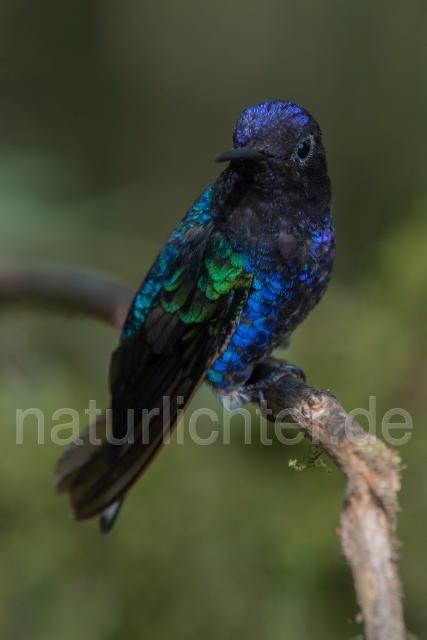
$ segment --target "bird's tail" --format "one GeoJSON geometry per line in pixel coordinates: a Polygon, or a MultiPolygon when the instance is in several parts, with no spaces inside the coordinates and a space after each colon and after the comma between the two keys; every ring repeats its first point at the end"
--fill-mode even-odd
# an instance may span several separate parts
{"type": "Polygon", "coordinates": [[[185,381],[178,389],[187,400],[181,409],[179,405],[181,395],[171,396],[168,414],[164,416],[160,401],[147,429],[141,421],[135,424],[130,437],[126,436],[122,444],[118,444],[109,437],[112,432],[108,412],[87,428],[74,443],[69,446],[59,459],[56,467],[55,482],[58,494],[69,493],[75,519],[82,520],[101,514],[101,529],[105,534],[113,524],[125,494],[138,478],[148,467],[162,448],[176,425],[179,411],[184,410],[198,386],[193,387],[192,381],[185,381]]]}
{"type": "Polygon", "coordinates": [[[66,450],[58,460],[55,472],[55,483],[57,492],[60,494],[70,491],[71,487],[81,471],[86,465],[95,459],[102,460],[105,456],[105,446],[107,431],[106,414],[104,413],[97,421],[86,428],[72,444],[68,446],[66,450]]]}
{"type": "MultiPolygon", "coordinates": [[[[59,459],[55,471],[55,481],[56,489],[59,494],[71,492],[75,519],[82,519],[89,516],[82,515],[75,506],[79,493],[79,477],[85,476],[89,468],[92,481],[99,479],[109,470],[115,458],[118,454],[117,447],[110,444],[107,439],[107,420],[105,412],[97,421],[89,426],[80,434],[78,439],[70,445],[59,459]]],[[[124,498],[121,497],[101,512],[100,525],[102,533],[106,534],[113,526],[124,498]]]]}

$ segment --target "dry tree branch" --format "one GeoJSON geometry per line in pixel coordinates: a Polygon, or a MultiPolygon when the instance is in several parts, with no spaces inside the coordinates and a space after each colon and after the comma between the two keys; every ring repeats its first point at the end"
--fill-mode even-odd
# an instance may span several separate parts
{"type": "Polygon", "coordinates": [[[0,306],[11,305],[20,305],[70,314],[84,315],[101,321],[119,330],[123,324],[134,295],[134,290],[106,276],[93,271],[83,271],[66,268],[62,265],[50,263],[32,263],[0,259],[0,306]]]}
{"type": "MultiPolygon", "coordinates": [[[[367,640],[404,640],[406,635],[403,617],[402,594],[397,565],[396,515],[398,510],[397,493],[400,487],[400,456],[381,441],[371,437],[347,414],[337,400],[329,392],[316,389],[288,375],[282,377],[265,392],[265,400],[275,414],[285,411],[307,437],[318,445],[336,464],[347,478],[347,483],[339,531],[343,555],[352,570],[357,599],[360,606],[367,640]]],[[[133,290],[100,274],[74,271],[47,265],[42,266],[2,261],[0,265],[0,305],[18,304],[81,314],[103,321],[117,329],[121,327],[134,294],[133,290]]],[[[279,365],[279,361],[269,357],[257,370],[254,377],[268,374],[279,365]]]]}

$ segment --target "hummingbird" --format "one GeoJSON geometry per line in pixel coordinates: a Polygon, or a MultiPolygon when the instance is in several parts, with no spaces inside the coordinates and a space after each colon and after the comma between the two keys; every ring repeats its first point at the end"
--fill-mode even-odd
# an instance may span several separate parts
{"type": "MultiPolygon", "coordinates": [[[[114,523],[126,493],[150,464],[175,426],[180,413],[189,403],[199,386],[206,381],[225,408],[233,409],[260,397],[272,380],[268,378],[251,381],[252,372],[275,348],[288,343],[292,333],[323,296],[331,276],[335,249],[331,189],[321,131],[315,119],[304,109],[289,101],[275,100],[249,107],[240,114],[234,130],[233,148],[216,158],[217,162],[228,162],[227,167],[196,201],[170,236],[136,294],[124,324],[119,345],[112,356],[110,367],[111,404],[109,426],[106,416],[89,426],[59,459],[56,470],[56,486],[59,493],[69,492],[75,519],[80,520],[100,515],[101,532],[107,533],[114,523]]],[[[293,374],[299,370],[285,362],[284,368],[293,374]]]]}

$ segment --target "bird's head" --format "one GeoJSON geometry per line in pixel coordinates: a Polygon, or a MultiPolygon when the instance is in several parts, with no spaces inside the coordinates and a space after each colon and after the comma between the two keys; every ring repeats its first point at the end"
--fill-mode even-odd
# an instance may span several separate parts
{"type": "Polygon", "coordinates": [[[325,152],[322,142],[321,130],[312,116],[305,110],[291,102],[276,100],[262,103],[245,109],[238,119],[234,132],[234,148],[218,157],[217,162],[231,162],[231,168],[252,182],[255,188],[279,191],[301,187],[308,198],[325,195],[330,189],[325,152]]]}

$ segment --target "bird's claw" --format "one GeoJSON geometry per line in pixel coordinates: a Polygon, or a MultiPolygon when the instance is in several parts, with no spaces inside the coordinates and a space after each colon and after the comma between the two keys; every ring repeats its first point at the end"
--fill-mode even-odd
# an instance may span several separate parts
{"type": "MultiPolygon", "coordinates": [[[[286,363],[284,366],[285,371],[284,375],[288,374],[292,375],[296,378],[301,380],[306,383],[306,376],[304,371],[299,367],[298,366],[286,363]]],[[[282,367],[280,365],[279,369],[280,371],[282,367]]]]}
{"type": "Polygon", "coordinates": [[[283,377],[289,375],[306,382],[306,377],[304,372],[301,368],[283,361],[271,372],[256,382],[245,386],[245,393],[254,400],[258,400],[259,402],[262,415],[268,420],[274,422],[271,417],[269,417],[266,405],[266,401],[264,395],[264,391],[274,384],[283,377]]]}
{"type": "Polygon", "coordinates": [[[245,391],[256,398],[260,392],[264,391],[284,376],[289,375],[306,382],[306,377],[304,371],[298,367],[285,361],[283,361],[272,371],[256,382],[245,386],[245,391]]]}

